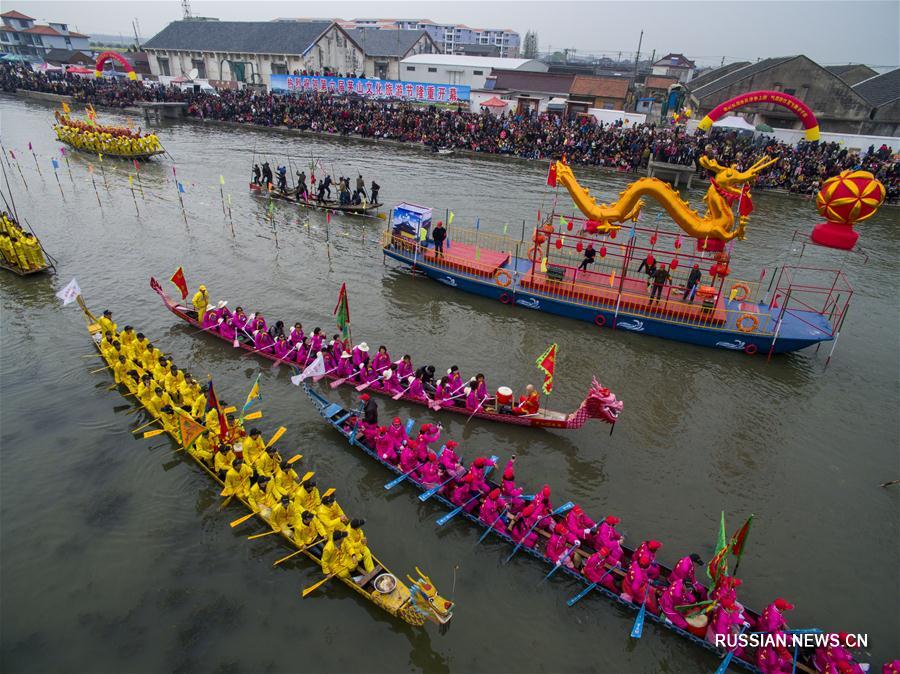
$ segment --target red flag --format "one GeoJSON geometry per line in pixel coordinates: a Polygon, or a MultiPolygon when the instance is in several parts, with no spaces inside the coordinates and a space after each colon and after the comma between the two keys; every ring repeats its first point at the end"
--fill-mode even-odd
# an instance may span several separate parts
{"type": "Polygon", "coordinates": [[[557,175],[556,166],[555,162],[551,163],[548,171],[547,180],[547,185],[553,187],[557,187],[557,175]]]}
{"type": "Polygon", "coordinates": [[[188,290],[182,266],[180,266],[169,280],[178,287],[181,292],[182,298],[183,300],[187,298],[188,294],[188,290]]]}
{"type": "Polygon", "coordinates": [[[748,536],[752,521],[754,516],[751,514],[742,527],[732,536],[730,545],[732,554],[736,555],[739,559],[743,552],[746,540],[748,536]]]}
{"type": "Polygon", "coordinates": [[[750,193],[750,188],[748,184],[744,184],[741,195],[741,200],[739,206],[739,214],[742,216],[749,216],[753,210],[753,205],[750,193]]]}
{"type": "Polygon", "coordinates": [[[133,159],[133,163],[136,171],[139,171],[139,165],[136,159],[133,159]]]}
{"type": "Polygon", "coordinates": [[[544,372],[545,376],[544,382],[542,388],[543,393],[548,395],[552,392],[555,364],[558,348],[557,344],[553,343],[536,361],[538,368],[544,372]]]}
{"type": "Polygon", "coordinates": [[[219,432],[220,439],[225,440],[228,433],[228,428],[225,416],[221,409],[219,401],[215,392],[212,380],[210,380],[208,385],[207,402],[205,412],[207,413],[214,408],[217,412],[220,427],[219,432]]]}

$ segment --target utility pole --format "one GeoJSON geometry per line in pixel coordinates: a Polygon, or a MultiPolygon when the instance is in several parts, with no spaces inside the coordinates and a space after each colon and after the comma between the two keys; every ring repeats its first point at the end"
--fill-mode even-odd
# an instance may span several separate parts
{"type": "Polygon", "coordinates": [[[724,66],[725,55],[724,57],[723,55],[720,63],[720,67],[724,66]]]}
{"type": "Polygon", "coordinates": [[[136,16],[132,23],[134,33],[135,37],[137,50],[140,51],[141,45],[140,41],[139,30],[137,24],[138,20],[136,16]]]}
{"type": "Polygon", "coordinates": [[[641,30],[639,40],[638,46],[635,58],[634,74],[636,80],[638,73],[638,65],[639,61],[643,35],[644,30],[641,30]]]}

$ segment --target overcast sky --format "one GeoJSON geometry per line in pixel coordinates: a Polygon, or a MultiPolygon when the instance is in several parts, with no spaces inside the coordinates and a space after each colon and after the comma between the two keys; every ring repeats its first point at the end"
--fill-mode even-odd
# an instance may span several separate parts
{"type": "MultiPolygon", "coordinates": [[[[273,2],[254,0],[221,0],[214,2],[190,1],[194,16],[210,16],[225,20],[267,20],[279,17],[312,17],[333,18],[380,17],[426,18],[441,22],[464,23],[471,26],[512,28],[523,34],[530,29],[538,31],[540,50],[572,47],[581,52],[635,52],[640,33],[644,29],[642,54],[680,52],[705,64],[718,64],[724,56],[726,62],[802,53],[825,65],[856,62],[885,67],[900,65],[900,1],[843,0],[837,3],[819,0],[785,2],[780,0],[686,2],[680,0],[575,2],[552,0],[537,2],[481,0],[477,2],[422,0],[415,2],[273,2]]],[[[171,21],[182,17],[180,0],[151,1],[3,0],[4,11],[16,9],[36,18],[70,23],[84,33],[132,34],[132,19],[138,18],[142,39],[148,39],[171,21]]]]}

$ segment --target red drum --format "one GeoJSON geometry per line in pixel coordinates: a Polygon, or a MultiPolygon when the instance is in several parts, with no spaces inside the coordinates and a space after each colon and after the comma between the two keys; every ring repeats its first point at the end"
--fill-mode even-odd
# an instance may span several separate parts
{"type": "Polygon", "coordinates": [[[512,405],[513,399],[513,392],[510,388],[506,387],[499,387],[496,393],[497,405],[512,405]]]}
{"type": "Polygon", "coordinates": [[[708,618],[706,614],[701,614],[691,617],[686,617],[685,619],[688,625],[688,631],[698,637],[705,638],[708,624],[708,618]]]}

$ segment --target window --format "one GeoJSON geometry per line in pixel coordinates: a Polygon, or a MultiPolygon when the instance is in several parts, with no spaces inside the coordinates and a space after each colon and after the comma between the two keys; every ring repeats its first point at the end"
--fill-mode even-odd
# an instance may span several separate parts
{"type": "Polygon", "coordinates": [[[435,73],[437,72],[437,68],[435,67],[430,67],[426,70],[430,73],[435,73]]]}
{"type": "Polygon", "coordinates": [[[271,68],[272,74],[284,75],[288,74],[287,65],[286,63],[274,63],[273,61],[271,68]]]}
{"type": "Polygon", "coordinates": [[[483,70],[473,70],[473,75],[483,75],[483,70]]]}
{"type": "Polygon", "coordinates": [[[0,40],[2,40],[4,42],[8,42],[8,40],[6,32],[0,32],[0,40]]]}
{"type": "Polygon", "coordinates": [[[158,57],[159,73],[160,75],[171,76],[169,59],[165,57],[158,57]]]}
{"type": "Polygon", "coordinates": [[[206,74],[205,59],[192,59],[192,68],[198,70],[198,79],[206,79],[206,74]]]}
{"type": "Polygon", "coordinates": [[[414,72],[416,67],[407,65],[406,67],[406,71],[410,72],[414,72]]]}
{"type": "Polygon", "coordinates": [[[72,44],[70,39],[69,37],[65,37],[65,45],[71,48],[72,44]]]}

